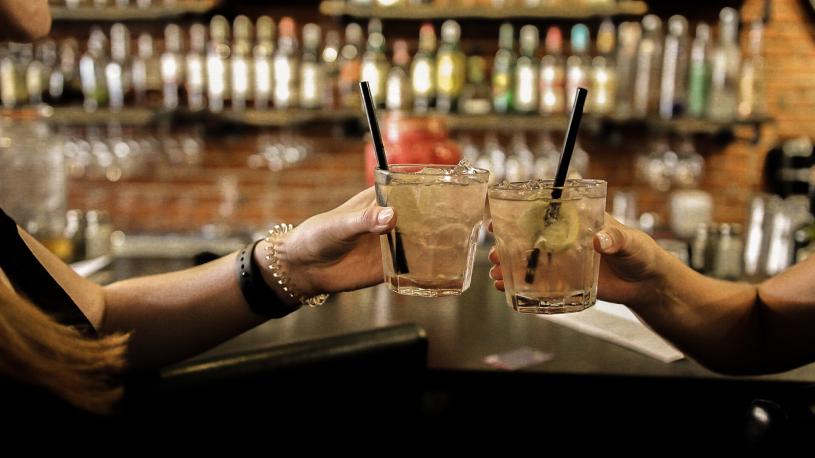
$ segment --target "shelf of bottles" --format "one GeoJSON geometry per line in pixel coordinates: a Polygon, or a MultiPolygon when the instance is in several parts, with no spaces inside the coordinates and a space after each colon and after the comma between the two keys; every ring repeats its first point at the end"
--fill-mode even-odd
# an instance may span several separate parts
{"type": "Polygon", "coordinates": [[[762,21],[754,21],[747,27],[750,46],[744,56],[739,45],[738,13],[730,7],[721,11],[716,40],[710,26],[700,22],[692,35],[685,17],[673,16],[664,24],[656,15],[647,15],[640,21],[602,21],[593,34],[586,24],[576,23],[569,30],[552,25],[542,32],[532,24],[517,29],[510,23],[501,24],[495,56],[466,55],[461,46],[461,28],[455,20],[444,21],[439,31],[431,22],[420,26],[418,49],[412,52],[406,40],[392,40],[390,60],[381,21],[369,20],[367,38],[359,23],[347,24],[343,39],[337,29],[324,32],[318,24],[308,23],[300,31],[292,18],[260,17],[255,22],[240,14],[231,24],[224,16],[213,16],[208,26],[197,22],[185,28],[173,23],[165,26],[163,39],[143,32],[133,39],[126,24],[114,23],[108,32],[94,25],[84,48],[74,39],[41,41],[34,46],[0,42],[0,94],[4,108],[46,103],[55,107],[49,119],[69,118],[74,123],[130,117],[149,120],[144,110],[181,117],[189,114],[257,125],[282,125],[360,119],[358,81],[370,81],[374,100],[380,109],[445,116],[454,130],[509,126],[513,129],[563,128],[577,86],[589,88],[586,117],[611,125],[645,125],[686,133],[716,133],[742,123],[760,123],[763,112],[762,21]],[[164,51],[157,52],[154,41],[163,41],[164,51]]]}
{"type": "Polygon", "coordinates": [[[529,0],[510,2],[502,0],[487,2],[473,0],[465,1],[409,1],[399,0],[359,1],[327,0],[320,3],[320,13],[331,16],[348,16],[358,18],[370,18],[420,20],[432,20],[440,18],[506,19],[521,18],[547,18],[582,19],[594,17],[627,16],[643,16],[647,11],[647,4],[643,1],[586,0],[578,2],[559,0],[529,0]]]}
{"type": "Polygon", "coordinates": [[[73,0],[51,2],[51,10],[52,18],[57,21],[122,21],[171,19],[189,15],[198,15],[206,13],[219,5],[220,0],[131,0],[108,0],[95,0],[91,1],[73,0]]]}

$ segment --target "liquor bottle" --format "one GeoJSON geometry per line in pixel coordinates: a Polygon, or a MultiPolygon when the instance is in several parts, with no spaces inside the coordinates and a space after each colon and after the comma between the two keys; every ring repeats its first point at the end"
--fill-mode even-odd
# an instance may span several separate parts
{"type": "Polygon", "coordinates": [[[492,109],[492,94],[489,86],[486,80],[486,62],[484,58],[476,55],[477,56],[471,56],[467,59],[468,77],[468,82],[462,90],[459,105],[459,110],[463,113],[467,114],[480,115],[488,114],[492,109]]]}
{"type": "Polygon", "coordinates": [[[273,69],[272,56],[274,52],[274,41],[275,26],[273,20],[268,16],[260,16],[256,23],[256,28],[257,42],[252,50],[253,60],[254,103],[254,107],[260,110],[264,110],[268,108],[272,93],[274,76],[273,69]]]}
{"type": "Polygon", "coordinates": [[[465,56],[459,48],[459,43],[461,32],[459,24],[453,20],[447,20],[441,26],[441,42],[436,59],[436,82],[437,94],[436,107],[439,112],[445,113],[456,112],[459,95],[466,79],[465,56]]]}
{"type": "Polygon", "coordinates": [[[339,60],[341,44],[339,34],[336,30],[330,30],[326,32],[324,47],[321,54],[321,62],[325,84],[322,89],[323,95],[323,107],[335,109],[339,107],[340,98],[339,85],[339,60]]]}
{"type": "Polygon", "coordinates": [[[72,87],[76,86],[76,79],[78,74],[79,45],[76,39],[72,38],[68,38],[60,42],[59,51],[59,68],[64,81],[64,91],[63,95],[70,92],[72,87]]]}
{"type": "Polygon", "coordinates": [[[378,106],[384,105],[386,89],[385,85],[387,77],[389,66],[385,53],[385,39],[382,33],[375,31],[368,35],[367,49],[362,58],[361,71],[361,77],[363,81],[368,81],[371,89],[371,93],[374,103],[378,106]]]}
{"type": "Polygon", "coordinates": [[[26,92],[28,96],[28,103],[32,105],[37,105],[42,103],[43,99],[45,71],[44,65],[38,60],[32,60],[26,68],[25,81],[26,92]]]}
{"type": "Polygon", "coordinates": [[[251,20],[246,15],[237,15],[233,21],[233,25],[232,29],[233,35],[233,45],[242,42],[249,44],[253,41],[253,25],[251,20]]]}
{"type": "Polygon", "coordinates": [[[207,101],[209,110],[216,113],[221,112],[224,107],[224,100],[228,85],[228,81],[227,60],[231,51],[226,41],[226,33],[222,21],[215,22],[216,17],[210,22],[210,40],[207,46],[206,61],[207,89],[207,101]]]}
{"type": "Polygon", "coordinates": [[[638,47],[636,73],[634,77],[633,100],[632,116],[639,118],[643,118],[657,110],[659,95],[660,66],[662,54],[662,41],[661,20],[652,13],[644,17],[642,21],[643,35],[638,47]]]}
{"type": "Polygon", "coordinates": [[[361,26],[355,23],[351,23],[346,26],[345,31],[345,43],[341,49],[339,61],[339,78],[340,106],[347,108],[357,108],[360,104],[360,98],[358,85],[361,75],[361,64],[363,33],[361,26]]]}
{"type": "Polygon", "coordinates": [[[429,109],[434,106],[436,93],[435,74],[436,35],[432,24],[426,23],[420,27],[419,47],[412,61],[410,72],[411,87],[414,104],[414,110],[418,112],[425,112],[429,109]]]}
{"type": "Polygon", "coordinates": [[[539,32],[536,26],[526,25],[521,28],[519,40],[520,54],[515,67],[513,107],[515,111],[522,113],[532,113],[538,109],[539,101],[538,97],[539,87],[539,80],[538,76],[539,64],[536,56],[539,43],[539,32]]]}
{"type": "Polygon", "coordinates": [[[569,167],[568,178],[582,178],[588,176],[588,172],[590,160],[589,154],[581,147],[579,140],[577,140],[574,147],[572,159],[569,167]]]}
{"type": "Polygon", "coordinates": [[[303,28],[303,52],[300,67],[300,107],[310,109],[321,108],[323,105],[324,86],[325,79],[322,66],[319,48],[322,37],[321,29],[319,25],[312,23],[308,23],[303,28]]]}
{"type": "Polygon", "coordinates": [[[711,42],[710,27],[704,23],[699,23],[696,28],[696,33],[691,47],[688,82],[688,114],[693,117],[699,118],[705,116],[707,112],[707,106],[709,94],[710,72],[710,46],[711,42]]]}
{"type": "Polygon", "coordinates": [[[130,33],[127,27],[123,24],[119,23],[112,24],[110,35],[111,53],[111,61],[107,66],[105,70],[108,86],[108,91],[110,95],[110,105],[111,109],[121,109],[126,102],[126,99],[132,91],[132,85],[131,76],[132,72],[131,65],[131,51],[130,47],[131,41],[130,33]]]}
{"type": "Polygon", "coordinates": [[[80,77],[82,90],[84,98],[83,107],[88,111],[94,111],[108,102],[107,84],[105,78],[105,69],[107,62],[106,48],[108,50],[107,39],[101,29],[93,27],[89,37],[86,51],[80,59],[80,77]]]}
{"type": "Polygon", "coordinates": [[[613,111],[616,94],[616,75],[613,57],[614,53],[616,32],[613,23],[609,20],[604,20],[599,29],[597,40],[597,50],[599,55],[592,60],[590,78],[590,83],[592,90],[589,94],[590,112],[601,115],[607,115],[613,111]]]}
{"type": "Polygon", "coordinates": [[[661,118],[667,120],[684,114],[686,103],[686,80],[688,69],[687,55],[688,51],[688,24],[686,19],[678,14],[669,18],[667,26],[668,30],[663,51],[662,72],[660,87],[659,112],[661,118]]]}
{"type": "Polygon", "coordinates": [[[165,28],[164,32],[165,38],[165,51],[161,56],[160,60],[162,81],[163,105],[165,110],[174,110],[178,108],[179,98],[179,87],[183,77],[182,50],[182,36],[180,27],[175,24],[168,24],[165,28]]]}
{"type": "Polygon", "coordinates": [[[543,130],[540,135],[538,144],[534,152],[535,159],[534,162],[534,177],[540,179],[554,179],[560,156],[560,152],[552,140],[551,133],[547,130],[543,130]]]}
{"type": "Polygon", "coordinates": [[[55,41],[51,39],[46,39],[38,43],[36,52],[38,57],[37,58],[43,65],[43,87],[42,100],[46,103],[53,104],[59,101],[64,91],[65,80],[59,62],[59,58],[57,45],[55,41]]]}
{"type": "Polygon", "coordinates": [[[406,40],[395,40],[393,47],[393,64],[388,74],[386,86],[386,108],[389,110],[402,111],[406,111],[411,109],[413,105],[412,96],[412,90],[408,74],[410,63],[410,56],[406,40]]]}
{"type": "Polygon", "coordinates": [[[253,100],[253,91],[254,85],[252,79],[253,73],[252,43],[254,35],[253,22],[246,15],[239,15],[234,18],[232,27],[233,37],[231,58],[229,64],[231,87],[231,105],[233,110],[244,110],[248,100],[253,100]]]}
{"type": "Polygon", "coordinates": [[[275,108],[286,108],[298,106],[299,68],[299,62],[298,44],[296,36],[296,25],[293,19],[289,17],[284,17],[280,20],[279,27],[278,45],[273,58],[274,86],[273,96],[275,108]]]}
{"type": "Polygon", "coordinates": [[[545,114],[562,113],[565,109],[565,77],[563,55],[563,41],[561,29],[556,26],[551,26],[547,31],[545,39],[545,45],[546,55],[541,59],[540,78],[540,110],[541,114],[545,114]]]}
{"type": "Polygon", "coordinates": [[[734,8],[726,7],[721,10],[719,28],[719,43],[713,50],[711,72],[710,101],[708,107],[708,115],[711,119],[719,121],[730,121],[736,116],[738,93],[739,73],[741,69],[741,56],[738,41],[738,13],[734,8]]]}
{"type": "MultiPolygon", "coordinates": [[[[572,53],[566,61],[566,110],[570,110],[574,103],[576,92],[578,87],[589,88],[589,69],[591,64],[589,52],[590,38],[588,27],[583,24],[575,24],[571,30],[571,51],[572,53]]],[[[592,93],[591,88],[588,93],[592,93]]],[[[587,111],[591,107],[586,107],[587,111]]]]}
{"type": "Polygon", "coordinates": [[[513,79],[516,56],[514,52],[514,26],[510,23],[504,23],[500,26],[499,33],[499,48],[493,60],[492,81],[492,102],[493,108],[496,113],[508,113],[512,107],[513,93],[513,79]]]}
{"type": "Polygon", "coordinates": [[[230,60],[231,82],[231,106],[233,110],[240,111],[245,109],[247,100],[252,98],[252,94],[251,90],[253,86],[251,80],[252,70],[250,66],[251,61],[249,55],[251,48],[248,40],[242,39],[237,39],[238,34],[235,34],[236,40],[233,45],[233,52],[230,60]]]}
{"type": "Polygon", "coordinates": [[[616,58],[615,72],[617,83],[615,115],[621,118],[628,118],[633,116],[633,95],[635,91],[635,79],[637,64],[637,53],[641,36],[641,26],[639,22],[623,22],[618,29],[618,41],[619,45],[617,49],[616,58]]]}
{"type": "Polygon", "coordinates": [[[534,156],[527,144],[525,136],[523,132],[517,132],[512,137],[510,150],[512,154],[506,159],[505,170],[505,179],[511,182],[517,182],[529,180],[534,175],[534,156]]]}
{"type": "Polygon", "coordinates": [[[765,111],[763,106],[764,96],[764,60],[762,54],[762,39],[764,26],[762,20],[756,20],[751,23],[749,34],[750,53],[742,65],[741,77],[739,87],[739,97],[738,114],[740,118],[745,119],[756,115],[761,114],[765,111]]]}
{"type": "Polygon", "coordinates": [[[205,99],[204,95],[206,88],[205,57],[206,51],[206,28],[203,24],[197,23],[190,26],[189,30],[190,42],[189,50],[185,58],[185,91],[187,95],[187,100],[188,108],[193,111],[199,111],[205,109],[205,99]]]}

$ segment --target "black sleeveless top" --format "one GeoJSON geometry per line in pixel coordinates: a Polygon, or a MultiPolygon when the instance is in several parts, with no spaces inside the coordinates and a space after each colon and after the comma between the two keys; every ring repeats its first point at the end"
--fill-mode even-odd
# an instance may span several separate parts
{"type": "Polygon", "coordinates": [[[11,282],[17,292],[23,295],[44,312],[62,324],[74,327],[87,336],[96,336],[96,332],[87,318],[71,298],[44,267],[39,262],[19,234],[16,223],[0,208],[0,239],[2,243],[0,250],[0,267],[11,282]]]}

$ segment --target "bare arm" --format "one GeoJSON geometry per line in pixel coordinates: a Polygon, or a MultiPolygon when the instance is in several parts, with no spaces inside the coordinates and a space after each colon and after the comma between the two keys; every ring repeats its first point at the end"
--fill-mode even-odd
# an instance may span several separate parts
{"type": "Polygon", "coordinates": [[[601,296],[628,304],[646,323],[689,355],[712,369],[727,373],[762,373],[786,370],[815,360],[815,285],[815,259],[804,262],[759,285],[716,280],[697,273],[663,250],[648,235],[611,223],[594,243],[603,256],[604,264],[601,268],[601,296]],[[629,297],[620,296],[621,285],[627,286],[636,285],[629,297]],[[606,235],[608,242],[600,243],[606,235]],[[644,267],[641,260],[648,261],[644,267]]]}
{"type": "MultiPolygon", "coordinates": [[[[38,258],[77,304],[98,331],[105,333],[120,331],[132,332],[127,361],[131,368],[154,367],[177,361],[201,352],[261,323],[265,320],[251,312],[239,288],[234,266],[234,253],[204,265],[181,271],[122,281],[103,287],[79,276],[30,236],[21,231],[27,243],[38,258]]],[[[397,222],[391,210],[375,206],[373,187],[353,197],[340,207],[308,219],[286,238],[280,248],[281,258],[292,280],[304,295],[348,290],[376,284],[383,280],[378,235],[391,229],[397,222]]],[[[260,266],[264,265],[265,241],[256,246],[254,256],[260,266]]],[[[271,285],[271,277],[264,271],[264,276],[271,285]]]]}
{"type": "MultiPolygon", "coordinates": [[[[626,304],[651,327],[691,357],[715,371],[734,374],[777,372],[815,361],[815,259],[810,259],[759,285],[716,280],[699,274],[662,249],[646,234],[621,225],[607,215],[607,226],[594,237],[595,248],[602,256],[598,295],[602,299],[626,304]]],[[[489,255],[495,265],[490,273],[499,289],[503,288],[502,274],[497,253],[493,250],[489,255]]]]}

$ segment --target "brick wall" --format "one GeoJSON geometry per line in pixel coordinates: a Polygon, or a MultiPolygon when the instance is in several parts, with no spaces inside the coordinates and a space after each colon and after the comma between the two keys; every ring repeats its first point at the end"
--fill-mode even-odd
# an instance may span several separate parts
{"type": "MultiPolygon", "coordinates": [[[[111,209],[117,227],[134,230],[181,230],[219,221],[219,177],[231,175],[237,178],[240,198],[232,220],[237,227],[256,228],[277,221],[299,222],[315,212],[324,211],[336,206],[364,186],[362,142],[358,137],[347,138],[324,126],[305,130],[301,133],[313,142],[315,152],[303,162],[280,172],[250,169],[246,165],[248,156],[254,152],[256,131],[249,130],[242,133],[227,129],[206,132],[207,150],[201,166],[162,169],[150,176],[125,182],[111,183],[95,180],[74,180],[70,192],[71,205],[83,208],[99,207],[111,209]]],[[[696,138],[696,148],[705,157],[707,167],[702,186],[713,194],[715,203],[715,220],[743,222],[746,214],[746,204],[752,192],[761,189],[761,168],[766,151],[780,139],[801,135],[815,136],[815,29],[806,2],[801,0],[774,0],[772,18],[765,35],[767,113],[776,121],[763,126],[758,143],[753,144],[753,130],[746,127],[737,129],[732,140],[696,138]]],[[[636,155],[647,148],[647,133],[637,129],[626,129],[612,141],[602,137],[586,137],[581,141],[592,156],[591,176],[608,179],[610,194],[619,189],[632,189],[637,192],[640,211],[657,211],[664,216],[665,194],[655,192],[636,180],[634,170],[636,155]]],[[[760,16],[763,0],[745,0],[741,7],[743,23],[760,16]]],[[[716,20],[715,11],[711,17],[697,18],[712,22],[716,20]]]]}

